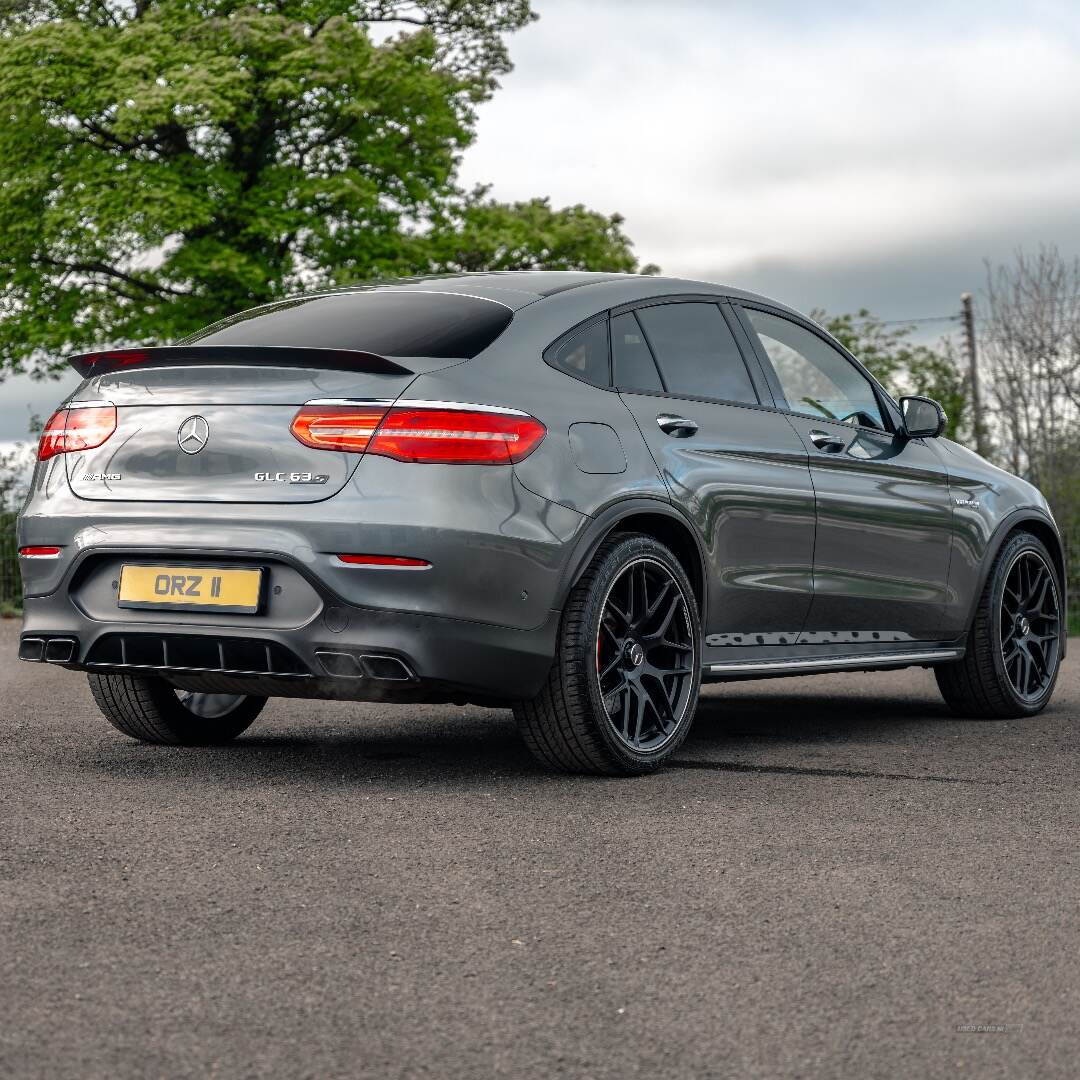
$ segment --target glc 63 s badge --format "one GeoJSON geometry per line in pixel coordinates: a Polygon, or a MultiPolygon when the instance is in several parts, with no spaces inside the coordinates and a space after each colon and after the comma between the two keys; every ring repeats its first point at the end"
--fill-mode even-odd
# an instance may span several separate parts
{"type": "Polygon", "coordinates": [[[297,485],[325,485],[329,479],[329,474],[316,474],[309,472],[287,472],[279,471],[275,472],[261,471],[254,474],[255,482],[283,483],[297,485]]]}

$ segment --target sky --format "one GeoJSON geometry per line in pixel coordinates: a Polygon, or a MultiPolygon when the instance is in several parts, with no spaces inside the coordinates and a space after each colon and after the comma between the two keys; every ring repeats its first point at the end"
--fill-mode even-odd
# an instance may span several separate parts
{"type": "MultiPolygon", "coordinates": [[[[1066,255],[1080,254],[1080,4],[1073,2],[860,2],[763,0],[533,0],[541,19],[509,40],[515,69],[480,112],[476,143],[464,154],[463,182],[491,184],[494,197],[510,200],[548,194],[556,207],[579,203],[607,213],[618,212],[642,262],[656,262],[665,273],[749,287],[805,310],[853,311],[866,307],[886,319],[926,318],[955,312],[963,290],[978,294],[985,278],[984,259],[1006,261],[1015,250],[1055,242],[1066,255]]],[[[0,386],[0,445],[23,436],[29,412],[47,413],[70,385],[15,379],[0,386]]],[[[919,333],[931,339],[950,325],[929,323],[919,333]]]]}

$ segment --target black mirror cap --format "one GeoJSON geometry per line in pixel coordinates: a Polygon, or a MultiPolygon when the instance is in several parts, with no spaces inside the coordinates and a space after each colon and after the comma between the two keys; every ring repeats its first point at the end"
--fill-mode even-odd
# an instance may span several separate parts
{"type": "Polygon", "coordinates": [[[942,406],[932,399],[920,396],[907,396],[900,399],[900,406],[904,418],[905,434],[910,438],[937,438],[946,430],[948,419],[942,406]]]}

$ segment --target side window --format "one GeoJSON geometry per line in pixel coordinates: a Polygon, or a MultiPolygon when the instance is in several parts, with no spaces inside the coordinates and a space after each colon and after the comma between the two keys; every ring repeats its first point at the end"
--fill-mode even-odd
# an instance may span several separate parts
{"type": "Polygon", "coordinates": [[[622,389],[649,392],[662,392],[664,388],[651,353],[640,326],[633,312],[626,312],[611,319],[611,336],[614,371],[614,385],[622,389]]]}
{"type": "Polygon", "coordinates": [[[718,306],[707,302],[682,302],[665,304],[638,309],[637,315],[655,357],[668,393],[685,396],[712,398],[741,403],[758,404],[759,400],[737,344],[718,306]]]}
{"type": "Polygon", "coordinates": [[[583,381],[605,388],[609,387],[609,352],[607,319],[598,319],[556,342],[545,351],[544,358],[548,364],[583,381]]]}
{"type": "Polygon", "coordinates": [[[858,425],[885,429],[878,400],[869,381],[847,358],[811,331],[791,321],[769,313],[747,308],[746,313],[775,371],[791,411],[858,425]]]}

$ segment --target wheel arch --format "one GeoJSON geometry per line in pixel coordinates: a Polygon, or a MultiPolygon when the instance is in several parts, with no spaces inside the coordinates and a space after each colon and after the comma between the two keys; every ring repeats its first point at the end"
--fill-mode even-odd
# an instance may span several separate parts
{"type": "Polygon", "coordinates": [[[570,591],[584,573],[600,545],[611,535],[618,532],[639,533],[650,536],[670,549],[685,570],[693,588],[702,624],[705,625],[708,598],[706,560],[699,536],[691,522],[678,510],[669,503],[650,498],[636,498],[619,502],[608,507],[597,515],[576,546],[560,585],[557,600],[560,611],[564,605],[570,591]]]}
{"type": "MultiPolygon", "coordinates": [[[[1067,626],[1068,584],[1063,543],[1057,528],[1048,515],[1034,508],[1027,508],[1014,511],[999,524],[992,535],[986,549],[980,570],[977,586],[970,601],[967,624],[969,628],[974,618],[976,610],[992,568],[1000,552],[1011,536],[1020,531],[1030,532],[1043,542],[1053,559],[1059,587],[1062,614],[1067,626]]],[[[1063,658],[1067,647],[1067,633],[1063,636],[1062,653],[1063,658]]]]}

